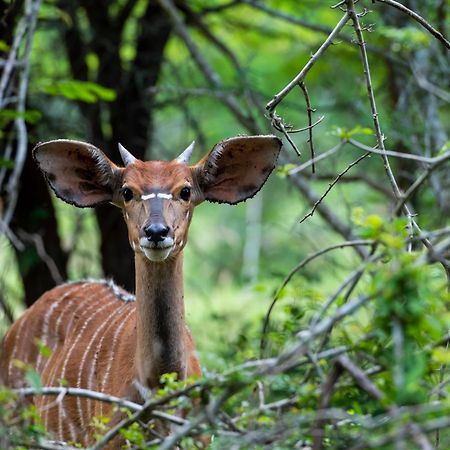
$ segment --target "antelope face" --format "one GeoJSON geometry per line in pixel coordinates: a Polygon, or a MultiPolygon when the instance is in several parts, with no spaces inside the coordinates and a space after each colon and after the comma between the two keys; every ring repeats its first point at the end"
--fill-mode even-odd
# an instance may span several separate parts
{"type": "Polygon", "coordinates": [[[130,243],[134,251],[138,253],[144,253],[149,260],[157,262],[176,255],[183,249],[187,239],[187,234],[192,215],[194,182],[191,170],[186,164],[180,163],[176,160],[170,162],[158,161],[143,162],[136,160],[125,168],[120,189],[120,205],[123,210],[128,229],[130,243]]]}
{"type": "Polygon", "coordinates": [[[177,255],[184,247],[194,206],[205,200],[213,202],[235,204],[254,196],[262,186],[273,169],[281,147],[281,141],[274,136],[240,136],[221,141],[195,165],[189,167],[188,163],[193,147],[192,143],[177,159],[169,162],[159,161],[139,161],[119,144],[119,148],[125,167],[120,167],[111,162],[102,151],[90,144],[69,140],[57,140],[39,144],[34,149],[33,156],[57,196],[69,203],[79,207],[92,207],[109,201],[122,209],[128,228],[130,244],[136,253],[142,253],[151,261],[160,262],[177,255]]]}

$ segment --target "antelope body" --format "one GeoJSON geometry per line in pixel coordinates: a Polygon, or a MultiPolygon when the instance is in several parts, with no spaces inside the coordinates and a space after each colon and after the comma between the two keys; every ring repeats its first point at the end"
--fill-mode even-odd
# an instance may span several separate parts
{"type": "MultiPolygon", "coordinates": [[[[193,144],[174,161],[140,161],[119,145],[125,167],[116,166],[98,148],[86,143],[67,140],[58,140],[36,145],[33,156],[56,195],[65,201],[79,207],[91,207],[104,202],[110,202],[121,208],[128,228],[129,240],[135,256],[136,292],[135,297],[109,281],[83,281],[63,284],[47,292],[15,322],[4,338],[1,351],[0,380],[11,387],[25,387],[23,371],[14,361],[22,361],[34,367],[40,375],[44,386],[64,385],[89,389],[141,402],[151,389],[158,386],[162,374],[175,372],[180,379],[202,374],[191,335],[185,321],[183,293],[182,254],[194,208],[204,200],[234,204],[253,196],[262,186],[273,169],[282,144],[275,136],[234,137],[221,142],[193,167],[188,165],[193,144]],[[52,350],[49,357],[41,356],[36,339],[52,350]]],[[[57,439],[90,445],[93,436],[92,419],[96,416],[112,416],[112,407],[105,403],[88,399],[67,396],[58,403],[52,397],[37,396],[33,399],[47,428],[57,439]]]]}

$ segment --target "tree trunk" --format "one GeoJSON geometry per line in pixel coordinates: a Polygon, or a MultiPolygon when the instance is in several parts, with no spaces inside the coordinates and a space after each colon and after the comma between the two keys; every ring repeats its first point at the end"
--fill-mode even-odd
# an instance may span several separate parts
{"type": "MultiPolygon", "coordinates": [[[[126,21],[131,11],[127,9],[128,4],[114,17],[109,16],[107,5],[99,6],[97,2],[83,1],[82,6],[90,22],[92,37],[87,42],[78,26],[75,7],[72,2],[61,2],[73,19],[73,26],[66,30],[65,42],[74,79],[87,80],[89,75],[84,57],[90,52],[96,53],[100,61],[97,78],[93,81],[116,90],[117,96],[113,102],[93,105],[79,104],[83,114],[87,118],[90,135],[85,138],[102,149],[113,161],[118,162],[117,144],[120,142],[138,158],[144,159],[151,138],[152,96],[148,93],[150,88],[156,84],[160,70],[165,46],[170,35],[170,26],[164,14],[156,2],[150,0],[138,26],[139,31],[136,46],[136,57],[125,70],[120,57],[121,38],[126,21]],[[104,119],[109,121],[108,127],[102,126],[104,119]],[[111,129],[111,134],[107,135],[106,129],[111,129]]],[[[119,210],[108,205],[95,210],[101,235],[101,250],[103,271],[106,276],[114,278],[116,282],[129,290],[134,289],[134,261],[128,240],[126,229],[119,210]]]]}

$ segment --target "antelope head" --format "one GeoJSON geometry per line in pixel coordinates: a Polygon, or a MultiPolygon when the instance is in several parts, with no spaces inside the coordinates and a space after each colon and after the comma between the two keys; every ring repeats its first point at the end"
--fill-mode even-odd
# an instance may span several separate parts
{"type": "Polygon", "coordinates": [[[240,136],[221,141],[195,165],[188,165],[194,142],[173,161],[142,161],[136,158],[119,143],[119,149],[125,167],[119,167],[109,160],[103,152],[91,144],[69,140],[56,140],[36,145],[33,155],[55,194],[65,201],[79,207],[92,207],[105,202],[110,202],[121,208],[128,228],[130,244],[135,253],[141,253],[152,262],[160,262],[178,255],[186,244],[188,230],[194,207],[206,200],[213,202],[235,204],[252,197],[259,191],[273,169],[281,147],[281,141],[274,136],[240,136]]]}

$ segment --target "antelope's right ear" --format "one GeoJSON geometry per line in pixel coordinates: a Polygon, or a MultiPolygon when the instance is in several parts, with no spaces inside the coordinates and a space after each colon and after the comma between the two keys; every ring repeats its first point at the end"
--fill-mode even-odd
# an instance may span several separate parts
{"type": "Polygon", "coordinates": [[[58,197],[70,204],[80,207],[92,207],[105,202],[111,202],[115,191],[120,183],[121,171],[123,170],[110,161],[103,152],[91,144],[70,140],[55,140],[38,144],[33,151],[34,159],[44,175],[48,183],[58,197]]]}

